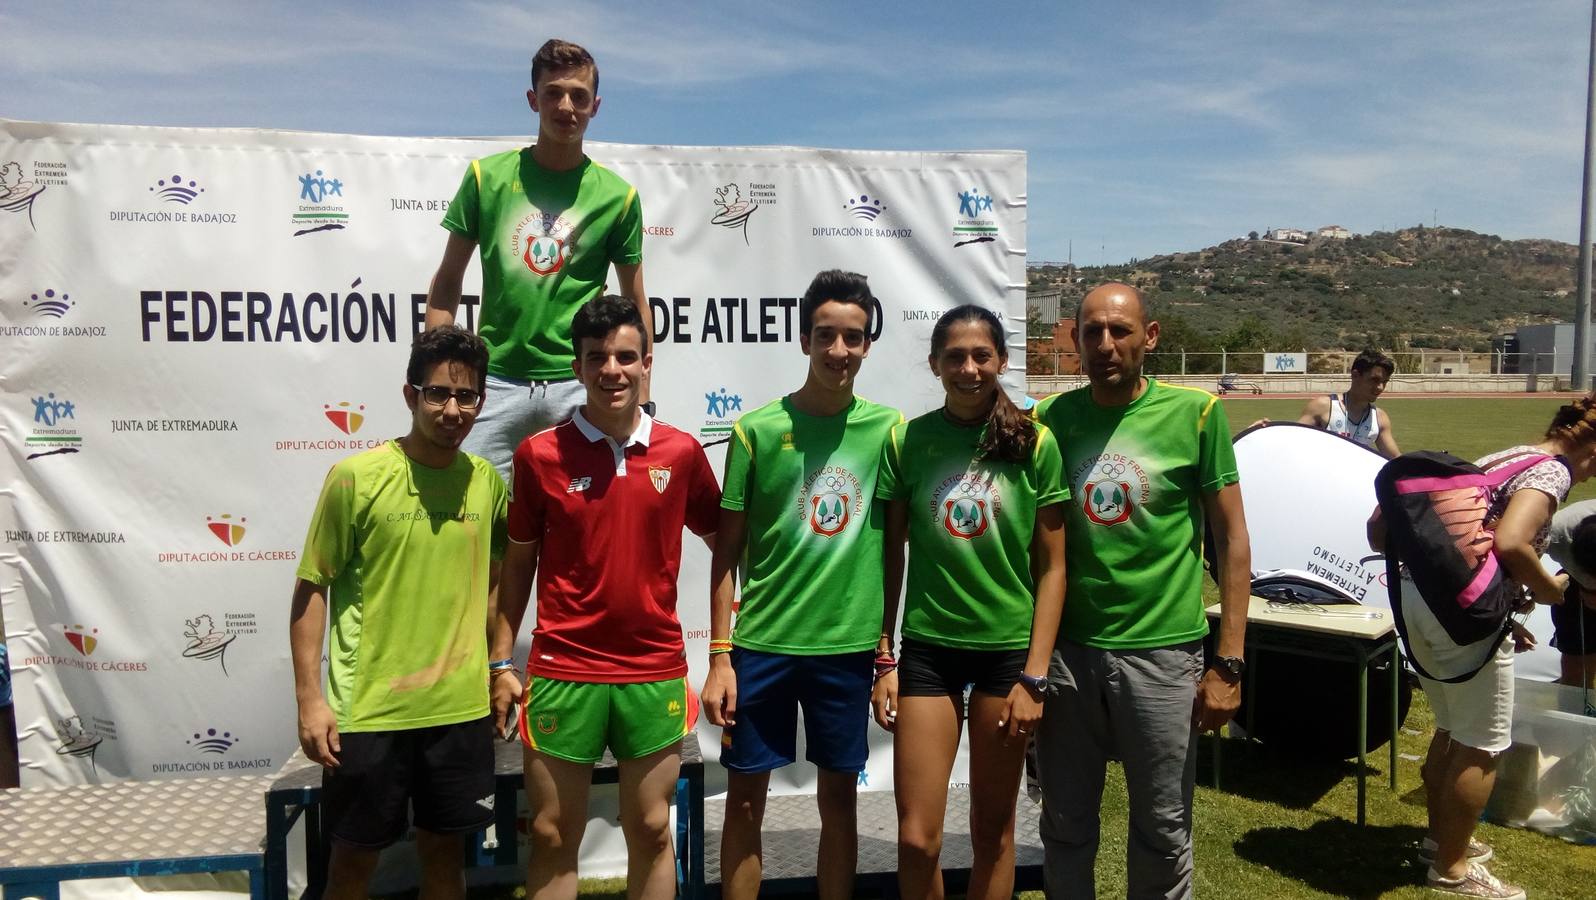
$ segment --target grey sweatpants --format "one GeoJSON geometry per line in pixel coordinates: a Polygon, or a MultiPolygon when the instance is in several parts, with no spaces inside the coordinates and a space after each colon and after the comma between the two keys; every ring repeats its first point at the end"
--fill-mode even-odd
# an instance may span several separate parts
{"type": "Polygon", "coordinates": [[[1108,759],[1122,760],[1129,799],[1128,898],[1188,898],[1193,896],[1192,804],[1197,742],[1192,720],[1195,691],[1203,670],[1202,641],[1151,650],[1104,651],[1061,639],[1050,666],[1050,689],[1038,738],[1038,765],[1043,797],[1040,831],[1044,847],[1044,885],[1048,898],[1095,898],[1094,865],[1099,843],[1101,798],[1108,759]]]}
{"type": "Polygon", "coordinates": [[[461,446],[464,451],[484,458],[509,480],[513,453],[525,438],[567,420],[586,400],[585,388],[576,378],[560,381],[522,382],[511,381],[489,374],[486,379],[487,392],[480,412],[471,431],[461,446]]]}

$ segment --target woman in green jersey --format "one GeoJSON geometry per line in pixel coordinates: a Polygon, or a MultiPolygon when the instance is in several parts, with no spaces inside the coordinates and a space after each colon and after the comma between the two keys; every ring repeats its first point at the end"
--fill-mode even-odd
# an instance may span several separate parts
{"type": "Polygon", "coordinates": [[[1063,502],[1069,498],[1059,451],[1048,429],[1028,419],[999,387],[1007,361],[1003,327],[995,313],[969,304],[943,314],[933,331],[929,365],[946,390],[943,407],[894,428],[884,448],[876,496],[886,502],[885,618],[873,701],[878,724],[895,734],[894,778],[899,820],[899,881],[904,898],[941,897],[940,849],[948,783],[965,721],[969,724],[969,769],[973,862],[968,897],[1010,897],[1013,883],[1015,803],[1026,744],[1041,717],[1048,665],[1064,601],[1063,502]],[[901,661],[891,656],[905,539],[909,544],[901,661]]]}

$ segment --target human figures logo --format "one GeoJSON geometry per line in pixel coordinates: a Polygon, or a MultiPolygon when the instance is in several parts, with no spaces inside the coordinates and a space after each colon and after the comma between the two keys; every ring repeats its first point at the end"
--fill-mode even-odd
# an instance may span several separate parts
{"type": "Polygon", "coordinates": [[[325,202],[326,198],[330,196],[337,196],[342,198],[342,191],[343,183],[338,178],[330,179],[323,177],[323,171],[318,169],[313,175],[308,174],[299,176],[301,188],[299,199],[305,201],[318,204],[325,202]]]}
{"type": "Polygon", "coordinates": [[[230,514],[222,514],[215,518],[207,516],[207,528],[223,543],[228,546],[236,546],[242,542],[246,530],[244,524],[248,519],[241,516],[236,524],[232,522],[230,514]]]}
{"type": "Polygon", "coordinates": [[[365,418],[363,412],[365,408],[363,404],[352,408],[352,404],[347,401],[342,401],[335,405],[329,404],[324,404],[324,414],[331,423],[346,435],[351,435],[358,432],[365,418]]]}
{"type": "Polygon", "coordinates": [[[30,299],[22,304],[26,307],[31,306],[38,316],[53,318],[61,318],[75,305],[64,291],[58,297],[54,289],[46,289],[42,296],[38,293],[31,294],[30,299]]]}
{"type": "Polygon", "coordinates": [[[208,728],[203,733],[197,732],[186,743],[201,753],[217,755],[224,754],[241,740],[225,730],[219,734],[216,728],[208,728]]]}
{"type": "Polygon", "coordinates": [[[973,187],[957,193],[958,209],[953,231],[955,248],[967,245],[995,241],[998,231],[993,196],[989,193],[983,193],[979,188],[973,187]]]}
{"type": "Polygon", "coordinates": [[[57,720],[57,732],[63,743],[56,750],[57,755],[89,760],[91,771],[98,771],[93,761],[97,749],[104,740],[103,736],[91,729],[85,727],[80,716],[73,716],[57,720]]]}
{"type": "Polygon", "coordinates": [[[50,392],[44,397],[36,397],[31,399],[35,406],[34,423],[49,426],[53,426],[66,419],[75,419],[75,407],[72,402],[63,400],[57,401],[54,393],[50,392]]]}
{"type": "Polygon", "coordinates": [[[158,194],[164,202],[178,203],[184,205],[188,205],[201,193],[205,191],[192,179],[185,182],[181,175],[172,175],[169,179],[163,178],[158,180],[156,186],[151,186],[149,190],[158,194]]]}
{"type": "Polygon", "coordinates": [[[874,199],[862,194],[855,198],[850,198],[844,207],[852,217],[865,221],[874,221],[886,208],[879,197],[874,199]]]}
{"type": "Polygon", "coordinates": [[[34,405],[33,432],[26,437],[24,442],[28,450],[27,460],[48,456],[81,452],[83,438],[76,429],[75,403],[65,399],[58,399],[55,393],[49,392],[45,395],[29,398],[34,405]]]}
{"type": "Polygon", "coordinates": [[[725,388],[721,387],[717,393],[706,393],[706,415],[715,418],[725,418],[733,412],[741,412],[743,399],[740,395],[730,395],[725,388]]]}
{"type": "Polygon", "coordinates": [[[293,236],[347,228],[349,217],[343,205],[345,184],[340,179],[327,177],[322,169],[298,176],[299,187],[298,206],[292,217],[292,223],[295,228],[293,236]]]}
{"type": "Polygon", "coordinates": [[[98,629],[89,627],[82,624],[54,624],[50,627],[56,631],[81,655],[85,657],[91,656],[98,645],[98,629]]]}
{"type": "Polygon", "coordinates": [[[214,659],[218,660],[225,675],[229,674],[226,667],[225,654],[227,647],[236,639],[236,635],[216,629],[211,616],[202,614],[190,620],[185,620],[186,629],[184,633],[189,641],[182,654],[184,658],[207,660],[214,659]]]}
{"type": "Polygon", "coordinates": [[[33,221],[32,208],[35,199],[46,189],[46,185],[27,179],[21,164],[14,161],[8,161],[0,165],[0,208],[8,212],[27,212],[30,227],[37,228],[33,221]]]}
{"type": "Polygon", "coordinates": [[[729,183],[715,190],[716,198],[714,202],[719,211],[711,218],[711,224],[729,228],[742,228],[746,246],[748,244],[747,223],[752,214],[759,206],[750,199],[745,201],[738,185],[734,183],[729,183]]]}

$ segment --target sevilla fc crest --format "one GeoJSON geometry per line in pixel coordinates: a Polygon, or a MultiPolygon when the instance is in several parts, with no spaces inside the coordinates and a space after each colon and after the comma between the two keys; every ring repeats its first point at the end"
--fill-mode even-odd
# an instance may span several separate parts
{"type": "Polygon", "coordinates": [[[535,275],[546,276],[558,272],[563,266],[565,255],[564,241],[554,237],[545,235],[528,238],[523,258],[525,264],[535,275]]]}
{"type": "Polygon", "coordinates": [[[850,509],[851,499],[849,495],[832,492],[818,493],[811,497],[811,514],[808,522],[814,532],[827,538],[843,532],[851,518],[850,509]]]}
{"type": "Polygon", "coordinates": [[[648,472],[651,482],[658,493],[663,494],[670,480],[671,474],[671,467],[658,467],[650,466],[648,472]]]}
{"type": "Polygon", "coordinates": [[[1084,512],[1089,520],[1100,525],[1111,526],[1125,522],[1130,518],[1132,511],[1130,484],[1122,481],[1087,482],[1085,490],[1084,512]]]}

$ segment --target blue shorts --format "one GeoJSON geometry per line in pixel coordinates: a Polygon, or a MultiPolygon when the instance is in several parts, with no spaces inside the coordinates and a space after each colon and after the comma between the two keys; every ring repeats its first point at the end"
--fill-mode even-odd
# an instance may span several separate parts
{"type": "Polygon", "coordinates": [[[797,712],[801,707],[805,724],[806,759],[821,769],[853,773],[863,771],[867,757],[874,651],[811,656],[771,653],[735,647],[730,659],[737,678],[736,724],[723,730],[720,762],[729,770],[741,773],[763,773],[785,766],[796,761],[797,712]]]}

